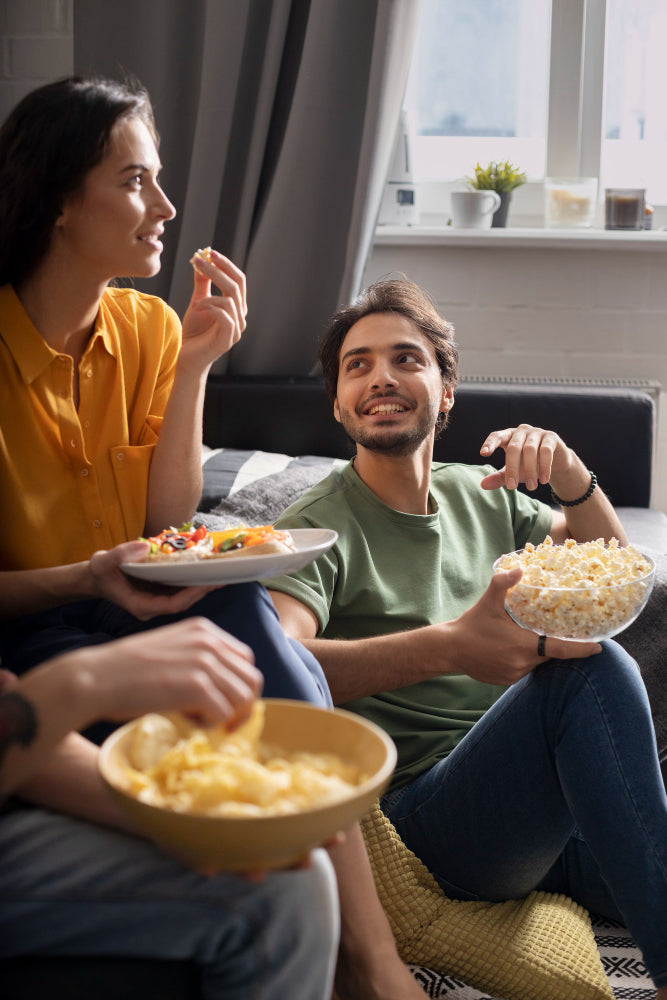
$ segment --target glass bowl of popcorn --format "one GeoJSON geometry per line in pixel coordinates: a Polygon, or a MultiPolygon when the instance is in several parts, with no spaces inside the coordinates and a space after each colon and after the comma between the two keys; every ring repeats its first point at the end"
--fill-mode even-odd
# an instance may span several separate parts
{"type": "Polygon", "coordinates": [[[538,634],[563,639],[597,641],[610,638],[628,627],[638,616],[648,601],[655,579],[655,562],[632,546],[622,546],[613,537],[608,544],[602,539],[579,543],[570,538],[562,545],[556,545],[549,536],[539,545],[528,544],[525,549],[503,555],[494,562],[494,571],[505,571],[518,567],[522,570],[521,580],[506,592],[505,610],[517,624],[538,634]]]}

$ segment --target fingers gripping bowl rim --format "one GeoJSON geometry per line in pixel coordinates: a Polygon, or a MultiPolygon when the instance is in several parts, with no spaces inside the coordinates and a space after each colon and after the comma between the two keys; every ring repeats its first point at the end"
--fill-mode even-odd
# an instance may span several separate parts
{"type": "Polygon", "coordinates": [[[146,836],[194,867],[222,871],[247,871],[285,868],[298,862],[313,848],[326,842],[339,831],[347,829],[368,811],[387,786],[396,764],[396,749],[390,737],[379,727],[352,713],[338,709],[330,711],[302,702],[278,699],[264,699],[266,740],[287,750],[335,753],[351,763],[360,765],[368,777],[345,798],[332,803],[291,814],[248,817],[223,817],[179,812],[141,802],[127,790],[126,770],[128,749],[137,720],[128,723],[110,735],[100,749],[99,768],[103,780],[120,807],[146,836]]]}
{"type": "MultiPolygon", "coordinates": [[[[515,623],[521,627],[548,637],[569,640],[599,642],[617,635],[635,621],[647,603],[654,585],[656,568],[653,559],[638,552],[647,568],[633,579],[627,579],[620,583],[578,582],[576,586],[559,586],[551,581],[547,584],[520,581],[508,590],[505,599],[505,610],[515,623]]],[[[493,572],[504,571],[519,565],[527,550],[521,550],[501,557],[494,562],[493,572]]]]}

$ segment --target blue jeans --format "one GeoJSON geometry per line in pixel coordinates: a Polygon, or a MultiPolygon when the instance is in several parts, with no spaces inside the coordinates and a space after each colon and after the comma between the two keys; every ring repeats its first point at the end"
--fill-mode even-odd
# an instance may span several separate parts
{"type": "MultiPolygon", "coordinates": [[[[300,643],[285,636],[267,590],[256,582],[225,587],[210,593],[185,612],[141,621],[113,603],[100,600],[91,600],[72,603],[41,613],[2,623],[0,634],[0,655],[3,667],[19,675],[50,658],[76,648],[103,643],[196,615],[206,617],[253,649],[256,665],[264,675],[263,696],[301,700],[324,706],[332,704],[325,677],[319,663],[300,643]]],[[[113,729],[113,725],[102,722],[90,727],[84,734],[99,744],[113,729]]]]}
{"type": "Polygon", "coordinates": [[[228,873],[209,878],[188,870],[145,841],[115,831],[36,809],[22,809],[0,817],[0,958],[20,956],[114,956],[195,961],[200,966],[202,996],[208,1000],[330,1000],[339,933],[337,891],[333,870],[325,851],[315,851],[311,869],[273,873],[259,884],[228,873]]]}
{"type": "Polygon", "coordinates": [[[623,921],[633,934],[657,987],[667,986],[667,798],[659,766],[648,700],[636,663],[614,642],[605,642],[599,655],[580,661],[548,661],[510,688],[473,728],[452,753],[399,792],[386,797],[386,812],[409,848],[421,858],[450,898],[502,900],[524,896],[534,889],[565,893],[590,910],[623,921]]]}

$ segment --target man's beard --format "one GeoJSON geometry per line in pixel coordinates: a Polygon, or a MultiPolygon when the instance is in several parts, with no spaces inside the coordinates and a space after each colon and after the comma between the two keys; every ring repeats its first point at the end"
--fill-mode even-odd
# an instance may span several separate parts
{"type": "Polygon", "coordinates": [[[349,412],[339,407],[339,415],[342,426],[353,442],[369,451],[376,452],[391,456],[401,457],[414,453],[434,430],[439,410],[430,404],[422,413],[416,425],[409,428],[398,428],[394,426],[381,427],[380,423],[368,428],[361,425],[361,418],[351,417],[349,412]]]}

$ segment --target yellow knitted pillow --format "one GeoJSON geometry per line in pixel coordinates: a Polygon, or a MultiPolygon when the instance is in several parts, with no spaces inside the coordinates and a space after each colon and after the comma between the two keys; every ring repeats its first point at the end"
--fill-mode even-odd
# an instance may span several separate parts
{"type": "Polygon", "coordinates": [[[525,899],[497,903],[449,900],[422,863],[404,844],[377,804],[361,823],[380,899],[389,919],[403,961],[456,977],[471,986],[507,1000],[613,1000],[613,993],[603,970],[587,911],[566,896],[534,891],[525,899]]]}

